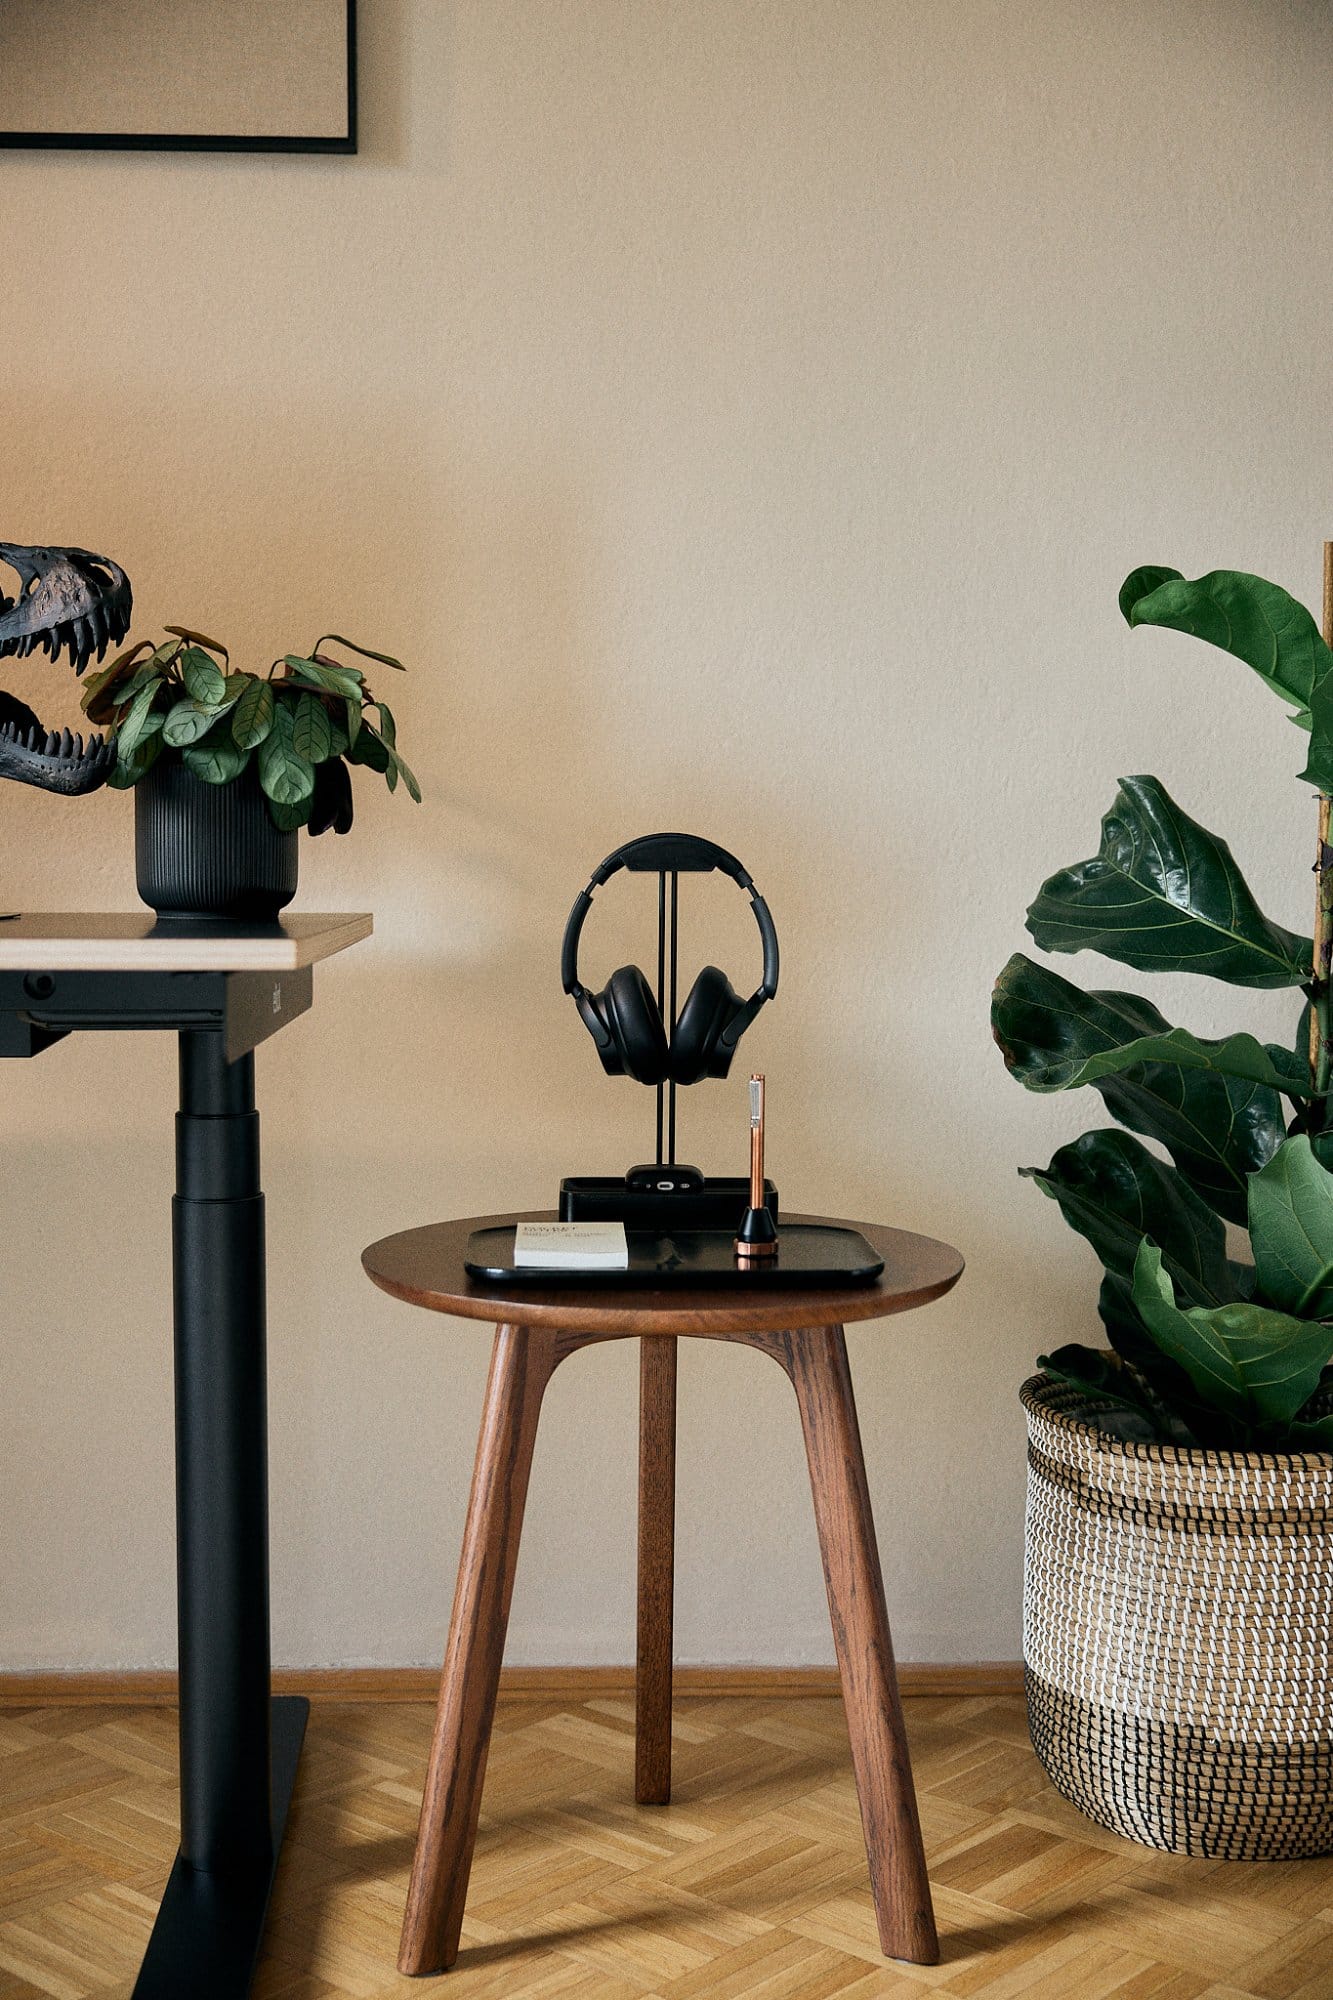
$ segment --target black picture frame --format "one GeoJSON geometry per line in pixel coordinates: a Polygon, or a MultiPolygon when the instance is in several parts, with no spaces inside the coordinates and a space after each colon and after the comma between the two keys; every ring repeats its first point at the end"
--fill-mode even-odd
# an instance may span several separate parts
{"type": "Polygon", "coordinates": [[[345,0],[347,115],[345,134],[332,135],[268,134],[260,136],[177,133],[169,134],[121,132],[65,132],[41,129],[0,131],[0,149],[31,149],[353,155],[358,151],[357,50],[356,0],[345,0]]]}

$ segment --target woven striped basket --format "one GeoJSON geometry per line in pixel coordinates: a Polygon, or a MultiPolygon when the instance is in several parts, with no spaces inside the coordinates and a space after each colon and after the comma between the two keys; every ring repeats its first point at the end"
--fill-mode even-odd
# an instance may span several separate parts
{"type": "Polygon", "coordinates": [[[1024,1654],[1029,1727],[1036,1752],[1056,1788],[1093,1821],[1146,1845],[1182,1854],[1242,1860],[1289,1859],[1333,1852],[1333,1454],[1266,1456],[1117,1442],[1080,1419],[1097,1408],[1067,1386],[1036,1375],[1021,1390],[1029,1431],[1024,1654]]]}

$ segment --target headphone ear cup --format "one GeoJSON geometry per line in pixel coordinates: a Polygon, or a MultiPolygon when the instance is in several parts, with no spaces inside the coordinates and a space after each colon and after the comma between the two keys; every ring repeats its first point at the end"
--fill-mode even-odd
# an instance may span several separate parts
{"type": "Polygon", "coordinates": [[[617,968],[601,993],[593,997],[593,1004],[611,1036],[612,1049],[602,1052],[603,1065],[612,1074],[625,1074],[646,1085],[655,1085],[667,1078],[670,1059],[666,1035],[655,996],[643,971],[636,965],[617,968]],[[609,1059],[613,1054],[619,1058],[614,1069],[609,1059]]]}
{"type": "Polygon", "coordinates": [[[706,965],[699,973],[679,1013],[670,1049],[670,1074],[678,1084],[691,1084],[707,1076],[726,1077],[735,1050],[722,1044],[721,1035],[745,1004],[725,974],[717,966],[706,965]]]}

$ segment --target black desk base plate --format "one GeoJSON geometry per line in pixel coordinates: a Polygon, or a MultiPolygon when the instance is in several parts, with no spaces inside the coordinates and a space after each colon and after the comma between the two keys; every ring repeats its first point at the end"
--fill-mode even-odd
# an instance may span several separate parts
{"type": "Polygon", "coordinates": [[[131,2000],[226,2000],[244,2000],[253,1978],[309,1711],[309,1702],[303,1697],[276,1697],[272,1703],[272,1855],[249,1871],[219,1875],[199,1873],[177,1856],[131,2000]]]}

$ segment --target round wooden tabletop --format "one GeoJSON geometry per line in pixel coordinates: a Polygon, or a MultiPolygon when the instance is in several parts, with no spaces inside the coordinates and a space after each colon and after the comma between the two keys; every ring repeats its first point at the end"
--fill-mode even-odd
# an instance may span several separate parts
{"type": "Polygon", "coordinates": [[[804,1215],[783,1216],[787,1223],[826,1224],[859,1230],[885,1260],[882,1275],[872,1282],[778,1286],[766,1280],[751,1293],[733,1286],[656,1288],[603,1281],[587,1285],[496,1282],[473,1279],[464,1268],[469,1236],[475,1230],[527,1221],[558,1220],[551,1210],[450,1220],[399,1232],[375,1242],[362,1253],[363,1268],[380,1289],[411,1304],[463,1318],[574,1331],[673,1334],[777,1331],[874,1319],[924,1305],[953,1288],[965,1266],[960,1252],[944,1242],[883,1225],[804,1215]]]}

